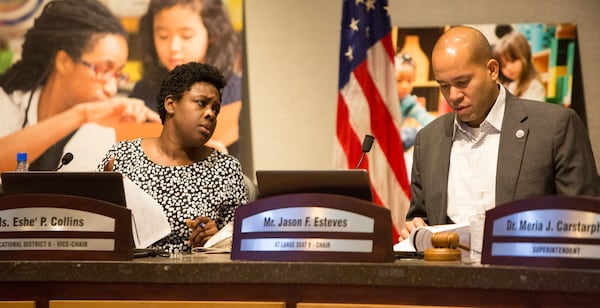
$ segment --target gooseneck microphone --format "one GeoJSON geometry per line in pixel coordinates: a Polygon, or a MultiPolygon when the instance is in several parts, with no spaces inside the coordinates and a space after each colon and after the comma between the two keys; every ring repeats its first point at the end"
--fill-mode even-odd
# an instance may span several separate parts
{"type": "Polygon", "coordinates": [[[356,169],[358,169],[362,163],[367,152],[368,153],[369,152],[372,146],[374,140],[374,136],[367,134],[366,134],[363,140],[362,147],[362,153],[358,163],[355,168],[356,169]]]}
{"type": "Polygon", "coordinates": [[[72,153],[68,152],[64,154],[58,167],[53,170],[53,171],[57,171],[63,167],[64,166],[70,163],[73,159],[74,158],[72,153]]]}

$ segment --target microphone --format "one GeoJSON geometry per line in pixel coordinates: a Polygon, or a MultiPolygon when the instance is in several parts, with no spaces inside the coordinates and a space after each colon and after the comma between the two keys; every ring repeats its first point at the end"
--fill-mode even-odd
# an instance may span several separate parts
{"type": "Polygon", "coordinates": [[[358,163],[355,168],[356,169],[358,169],[362,163],[367,152],[368,153],[369,152],[372,146],[374,140],[374,136],[367,134],[366,134],[363,140],[362,147],[362,153],[358,163]]]}
{"type": "Polygon", "coordinates": [[[64,154],[58,167],[53,170],[53,171],[57,171],[63,167],[64,166],[70,163],[73,159],[74,158],[72,153],[68,152],[64,154]]]}

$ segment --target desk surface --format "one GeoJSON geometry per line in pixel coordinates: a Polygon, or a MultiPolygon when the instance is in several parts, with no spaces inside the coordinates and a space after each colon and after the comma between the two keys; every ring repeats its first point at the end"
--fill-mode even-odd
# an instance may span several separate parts
{"type": "Polygon", "coordinates": [[[228,254],[194,254],[168,258],[156,257],[143,258],[130,261],[0,261],[0,299],[22,299],[29,292],[36,292],[53,285],[53,290],[39,296],[53,298],[98,299],[141,299],[222,300],[284,300],[288,302],[316,301],[323,302],[401,303],[436,305],[481,305],[493,303],[502,305],[533,304],[590,304],[600,299],[600,270],[556,269],[526,267],[469,265],[458,262],[438,262],[404,259],[391,263],[285,262],[251,261],[231,261],[228,254]],[[69,291],[61,291],[66,285],[69,291]]]}

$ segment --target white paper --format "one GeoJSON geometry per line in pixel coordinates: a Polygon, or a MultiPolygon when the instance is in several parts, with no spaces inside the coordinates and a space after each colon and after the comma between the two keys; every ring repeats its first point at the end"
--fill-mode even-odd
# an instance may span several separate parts
{"type": "Polygon", "coordinates": [[[410,237],[398,243],[393,246],[393,251],[400,252],[415,252],[416,250],[410,240],[410,237]]]}
{"type": "Polygon", "coordinates": [[[129,179],[124,177],[123,181],[127,207],[132,211],[132,232],[135,245],[136,248],[146,248],[155,242],[163,238],[171,233],[171,228],[166,215],[163,210],[161,205],[143,190],[129,179]]]}
{"type": "Polygon", "coordinates": [[[70,140],[65,145],[62,155],[68,152],[73,153],[73,160],[68,164],[63,166],[59,171],[63,172],[84,171],[96,171],[99,161],[101,161],[106,153],[116,141],[116,133],[114,128],[102,126],[94,123],[87,123],[80,127],[70,140]]]}
{"type": "Polygon", "coordinates": [[[195,247],[191,250],[194,252],[213,253],[227,253],[231,252],[232,241],[233,229],[233,221],[227,224],[208,240],[203,247],[195,247]]]}

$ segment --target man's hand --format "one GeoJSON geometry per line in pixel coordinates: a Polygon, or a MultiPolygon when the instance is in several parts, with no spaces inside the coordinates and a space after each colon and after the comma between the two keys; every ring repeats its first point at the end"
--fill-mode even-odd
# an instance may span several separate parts
{"type": "Polygon", "coordinates": [[[400,230],[399,241],[401,241],[410,237],[410,233],[415,229],[419,227],[427,226],[427,225],[423,219],[419,217],[415,217],[410,221],[406,221],[404,225],[404,228],[400,230]]]}

